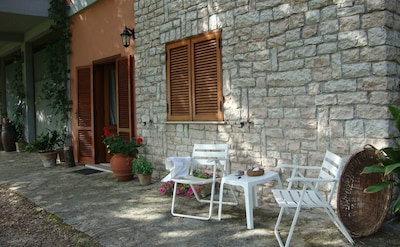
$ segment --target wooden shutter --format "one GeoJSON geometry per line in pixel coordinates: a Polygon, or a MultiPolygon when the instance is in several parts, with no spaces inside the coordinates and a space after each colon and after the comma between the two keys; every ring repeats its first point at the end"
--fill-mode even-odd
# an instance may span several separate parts
{"type": "Polygon", "coordinates": [[[134,96],[135,92],[133,76],[133,62],[131,56],[128,56],[117,59],[116,65],[117,77],[117,131],[125,140],[129,140],[135,136],[134,121],[135,123],[134,100],[134,96]]]}
{"type": "Polygon", "coordinates": [[[190,105],[191,99],[190,90],[191,92],[190,78],[189,47],[190,43],[188,39],[182,41],[168,44],[166,48],[167,56],[167,70],[168,112],[168,120],[177,121],[188,121],[192,120],[192,111],[190,105]]]}
{"type": "Polygon", "coordinates": [[[193,83],[192,92],[193,98],[192,103],[193,109],[193,120],[198,121],[223,121],[222,106],[223,108],[222,96],[221,56],[220,45],[220,32],[214,32],[209,34],[203,35],[192,39],[191,53],[192,55],[192,79],[193,83]]]}
{"type": "Polygon", "coordinates": [[[221,62],[221,43],[220,30],[212,32],[176,42],[167,44],[166,48],[167,58],[167,87],[168,121],[223,121],[223,115],[222,73],[221,62]]]}
{"type": "Polygon", "coordinates": [[[92,80],[92,68],[89,66],[77,68],[78,99],[77,106],[78,128],[78,163],[94,163],[94,150],[93,121],[93,110],[92,106],[93,98],[92,91],[93,93],[92,80]]]}

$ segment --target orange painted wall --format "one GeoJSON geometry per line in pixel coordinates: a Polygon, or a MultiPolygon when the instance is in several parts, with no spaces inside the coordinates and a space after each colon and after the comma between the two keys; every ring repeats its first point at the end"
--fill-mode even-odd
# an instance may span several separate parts
{"type": "MultiPolygon", "coordinates": [[[[71,114],[71,123],[73,138],[76,141],[77,120],[76,115],[77,108],[76,104],[77,100],[77,75],[76,68],[82,66],[92,65],[94,61],[117,55],[125,56],[134,54],[134,42],[131,38],[131,46],[127,48],[123,47],[121,40],[120,34],[124,29],[126,25],[129,28],[134,28],[134,0],[102,0],[95,3],[71,17],[71,31],[72,35],[71,40],[71,54],[70,58],[71,78],[71,97],[73,104],[71,114]]],[[[76,149],[73,154],[77,154],[76,149]]]]}

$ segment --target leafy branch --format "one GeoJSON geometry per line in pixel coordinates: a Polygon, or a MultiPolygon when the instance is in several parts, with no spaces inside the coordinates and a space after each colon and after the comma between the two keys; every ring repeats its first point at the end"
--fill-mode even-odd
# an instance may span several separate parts
{"type": "Polygon", "coordinates": [[[22,55],[20,54],[14,57],[14,61],[15,69],[14,80],[12,84],[10,84],[10,90],[12,95],[15,99],[15,103],[12,115],[11,120],[16,130],[17,134],[17,141],[22,142],[24,139],[24,124],[26,104],[26,98],[24,89],[23,78],[22,55]]]}
{"type": "MultiPolygon", "coordinates": [[[[393,137],[392,138],[395,147],[390,147],[384,148],[378,151],[383,157],[379,158],[380,163],[365,167],[362,172],[364,174],[377,173],[381,173],[386,179],[381,182],[367,187],[363,192],[370,193],[375,193],[380,191],[390,186],[395,186],[400,187],[399,179],[400,177],[400,145],[398,141],[393,137]]],[[[395,120],[397,129],[400,131],[400,108],[390,105],[388,107],[391,114],[395,120]]],[[[400,211],[400,193],[394,203],[394,212],[400,211]]]]}
{"type": "Polygon", "coordinates": [[[69,6],[66,1],[60,0],[50,0],[49,16],[53,21],[51,28],[53,31],[57,33],[56,37],[49,41],[46,48],[47,60],[47,70],[50,80],[45,83],[42,88],[42,94],[41,98],[47,101],[47,106],[52,110],[52,114],[61,116],[59,124],[65,130],[68,119],[68,113],[70,112],[72,103],[67,94],[68,90],[67,89],[69,79],[69,71],[68,57],[70,53],[70,41],[71,35],[70,31],[69,6]]]}

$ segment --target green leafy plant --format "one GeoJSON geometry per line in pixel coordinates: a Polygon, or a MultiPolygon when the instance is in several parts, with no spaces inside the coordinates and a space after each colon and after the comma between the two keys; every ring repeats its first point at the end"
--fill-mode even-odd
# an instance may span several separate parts
{"type": "Polygon", "coordinates": [[[14,82],[10,86],[11,94],[15,99],[15,103],[14,108],[12,114],[11,121],[14,126],[17,133],[17,141],[20,142],[24,141],[24,122],[25,116],[26,102],[23,82],[22,55],[20,54],[14,58],[15,72],[14,82]]]}
{"type": "MultiPolygon", "coordinates": [[[[400,184],[398,180],[400,176],[400,145],[398,141],[393,137],[392,138],[395,147],[387,147],[376,151],[379,152],[379,159],[380,163],[369,166],[364,168],[362,172],[363,174],[376,173],[381,173],[386,179],[379,183],[370,186],[365,189],[364,192],[369,193],[375,193],[384,189],[389,186],[395,186],[400,187],[400,184]]],[[[400,131],[400,108],[390,105],[388,107],[391,114],[395,120],[397,129],[400,131]]],[[[394,203],[394,212],[400,211],[400,193],[394,203]]]]}
{"type": "Polygon", "coordinates": [[[103,129],[103,142],[106,146],[108,151],[108,153],[113,154],[118,154],[117,153],[134,157],[138,154],[138,150],[137,148],[141,146],[143,142],[143,139],[139,137],[135,139],[131,139],[130,141],[125,141],[120,135],[113,133],[111,133],[109,129],[105,126],[103,129]]]}
{"type": "MultiPolygon", "coordinates": [[[[68,57],[70,53],[70,40],[71,36],[70,29],[70,18],[68,13],[69,9],[68,1],[56,0],[50,0],[49,17],[54,21],[50,29],[57,34],[54,38],[49,41],[46,48],[47,60],[47,71],[49,78],[43,85],[41,93],[41,99],[46,101],[48,106],[52,111],[52,116],[59,116],[60,121],[56,122],[57,128],[62,129],[66,132],[68,118],[72,103],[67,94],[68,90],[67,90],[69,78],[69,71],[68,57]]],[[[66,133],[62,136],[66,138],[66,133]]]]}
{"type": "Polygon", "coordinates": [[[38,136],[37,137],[35,141],[31,143],[26,147],[26,151],[31,152],[35,151],[42,152],[50,152],[55,150],[58,146],[62,144],[62,138],[61,134],[57,131],[56,130],[50,131],[52,130],[46,130],[48,131],[42,133],[38,136]]]}
{"type": "Polygon", "coordinates": [[[151,174],[153,171],[153,166],[151,162],[146,159],[143,155],[141,155],[137,158],[134,158],[132,161],[133,173],[136,174],[151,174]]]}

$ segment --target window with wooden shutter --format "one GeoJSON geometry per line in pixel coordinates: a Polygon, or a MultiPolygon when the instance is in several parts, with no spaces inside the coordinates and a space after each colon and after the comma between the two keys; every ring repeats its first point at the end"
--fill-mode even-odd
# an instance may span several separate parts
{"type": "Polygon", "coordinates": [[[223,121],[223,114],[222,110],[223,106],[221,56],[221,42],[220,31],[215,31],[209,33],[166,44],[167,62],[167,69],[168,117],[168,121],[223,121]]]}
{"type": "Polygon", "coordinates": [[[77,68],[78,92],[77,112],[78,122],[78,141],[79,139],[78,148],[78,161],[82,163],[94,163],[93,131],[93,113],[92,104],[93,98],[92,91],[93,93],[92,82],[92,70],[91,66],[77,68]]]}

